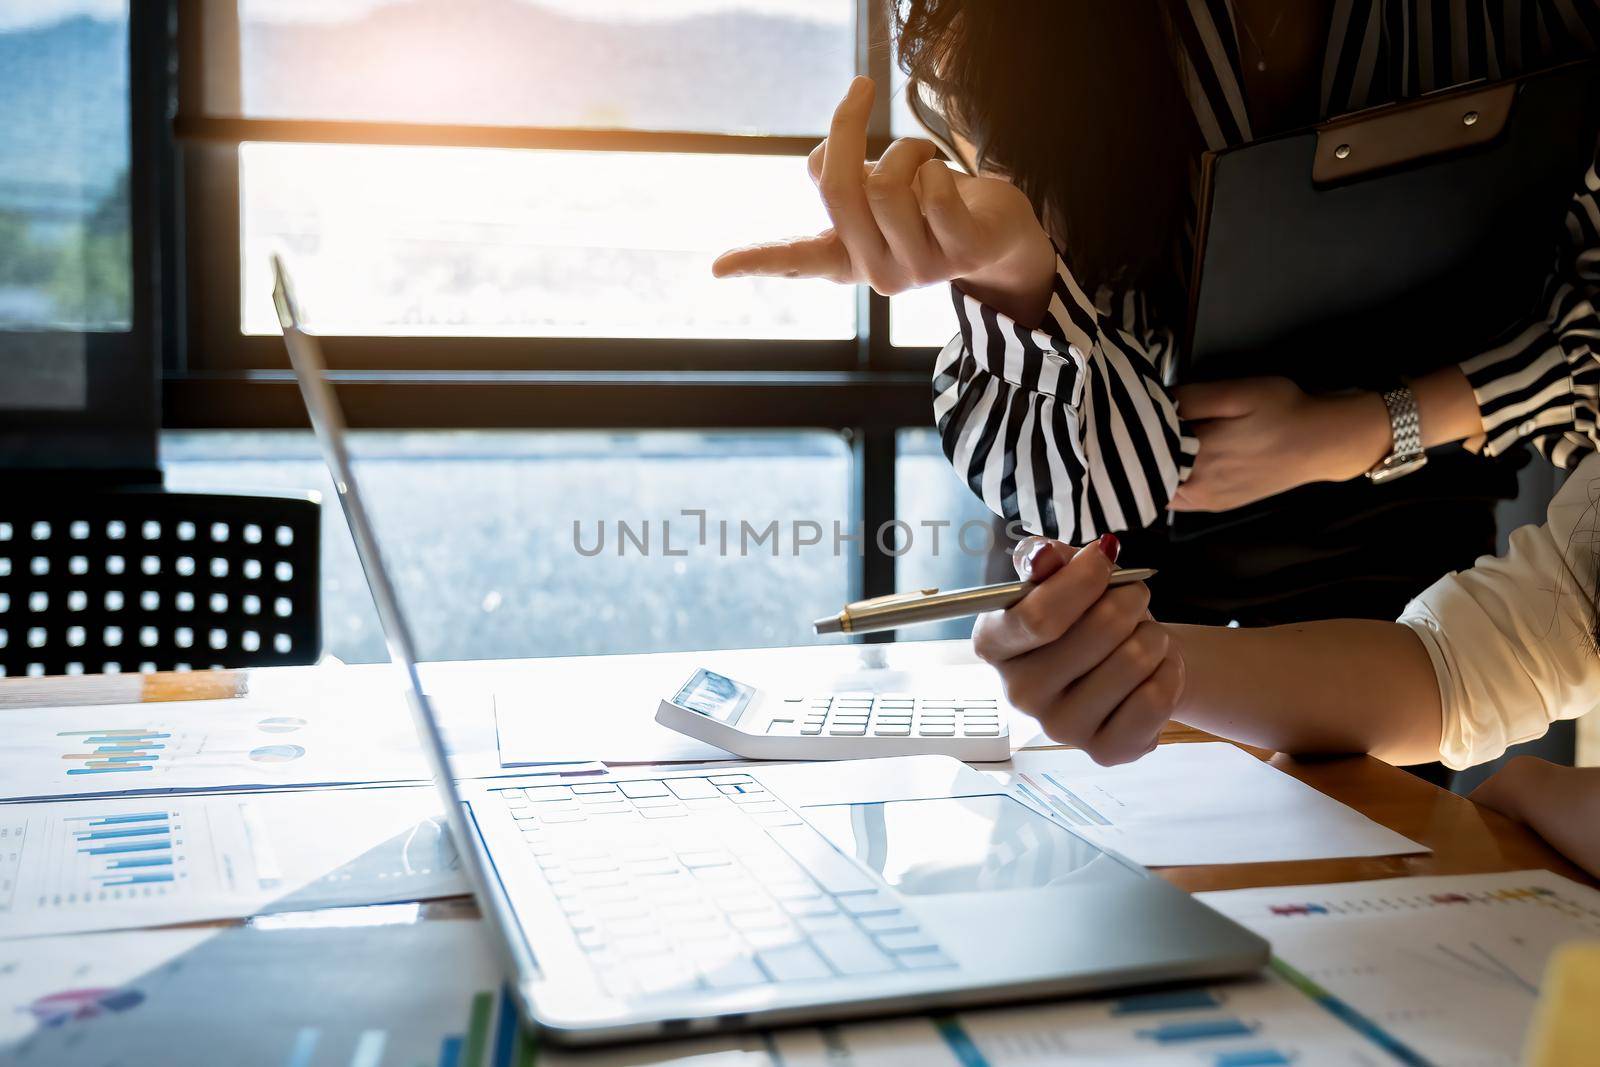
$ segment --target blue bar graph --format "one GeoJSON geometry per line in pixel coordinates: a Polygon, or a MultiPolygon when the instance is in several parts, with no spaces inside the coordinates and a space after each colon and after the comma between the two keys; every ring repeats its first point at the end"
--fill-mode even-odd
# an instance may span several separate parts
{"type": "Polygon", "coordinates": [[[286,1067],[308,1067],[315,1053],[318,1041],[319,1031],[315,1028],[306,1027],[299,1030],[286,1063],[286,1067]]]}
{"type": "Polygon", "coordinates": [[[169,830],[168,825],[164,824],[158,826],[138,827],[128,827],[112,829],[104,829],[82,832],[77,835],[79,840],[100,840],[135,837],[167,834],[169,830]]]}
{"type": "Polygon", "coordinates": [[[1163,1045],[1228,1037],[1243,1037],[1253,1035],[1255,1027],[1234,1017],[1185,1022],[1170,1022],[1157,1027],[1137,1031],[1137,1036],[1163,1045]]]}
{"type": "Polygon", "coordinates": [[[96,893],[103,890],[130,889],[146,893],[162,893],[180,880],[179,858],[174,849],[181,827],[170,812],[147,811],[123,814],[101,814],[65,820],[78,854],[86,858],[62,888],[63,892],[96,893]]]}
{"type": "Polygon", "coordinates": [[[132,875],[114,880],[105,880],[116,876],[109,875],[100,875],[96,877],[102,880],[102,884],[106,886],[119,886],[156,883],[169,883],[175,881],[175,875],[169,871],[162,873],[156,873],[132,875]]]}
{"type": "Polygon", "coordinates": [[[1159,991],[1120,998],[1113,1003],[1111,1014],[1115,1016],[1152,1012],[1213,1009],[1221,1007],[1222,1001],[1214,991],[1206,988],[1188,990],[1159,991]]]}
{"type": "Polygon", "coordinates": [[[1292,1063],[1291,1058],[1286,1054],[1274,1049],[1259,1049],[1235,1051],[1218,1054],[1213,1061],[1214,1067],[1279,1067],[1292,1063]]]}
{"type": "Polygon", "coordinates": [[[460,1059],[464,1040],[462,1035],[453,1035],[444,1038],[441,1044],[441,1050],[439,1062],[439,1067],[460,1067],[460,1059]]]}
{"type": "Polygon", "coordinates": [[[503,986],[499,999],[497,1024],[495,1033],[492,1060],[493,1067],[512,1067],[512,1060],[518,1029],[517,1012],[510,999],[508,991],[503,986]]]}
{"type": "Polygon", "coordinates": [[[164,838],[157,841],[143,841],[99,846],[99,847],[77,850],[88,855],[101,855],[151,851],[156,850],[168,850],[171,846],[170,838],[164,838]]]}
{"type": "Polygon", "coordinates": [[[107,816],[85,820],[91,826],[119,825],[129,823],[153,821],[166,821],[168,817],[167,812],[153,812],[149,813],[128,814],[112,816],[107,816]]]}
{"type": "Polygon", "coordinates": [[[58,737],[78,739],[88,750],[64,753],[62,759],[74,764],[65,771],[69,775],[77,775],[152,771],[167,746],[161,743],[173,737],[170,733],[149,729],[102,730],[58,732],[58,737]]]}
{"type": "Polygon", "coordinates": [[[108,866],[113,869],[159,866],[172,866],[173,860],[170,854],[164,854],[147,857],[128,857],[109,861],[108,866]]]}

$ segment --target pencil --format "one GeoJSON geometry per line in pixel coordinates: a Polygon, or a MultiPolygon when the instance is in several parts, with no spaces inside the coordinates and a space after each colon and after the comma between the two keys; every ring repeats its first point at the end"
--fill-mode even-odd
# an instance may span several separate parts
{"type": "Polygon", "coordinates": [[[236,670],[169,672],[0,678],[0,709],[39,707],[223,699],[241,697],[248,693],[248,672],[236,670]]]}

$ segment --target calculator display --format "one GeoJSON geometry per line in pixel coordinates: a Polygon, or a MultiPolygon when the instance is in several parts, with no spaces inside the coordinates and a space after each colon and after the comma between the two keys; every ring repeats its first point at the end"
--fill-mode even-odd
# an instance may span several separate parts
{"type": "Polygon", "coordinates": [[[678,692],[672,701],[679,706],[724,723],[731,723],[750,702],[756,691],[729,678],[700,668],[678,692]]]}

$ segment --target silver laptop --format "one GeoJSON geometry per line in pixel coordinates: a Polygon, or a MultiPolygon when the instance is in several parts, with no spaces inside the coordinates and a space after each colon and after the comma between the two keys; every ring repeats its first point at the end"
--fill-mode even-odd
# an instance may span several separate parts
{"type": "Polygon", "coordinates": [[[1135,864],[1091,844],[1006,795],[992,779],[947,756],[920,756],[782,766],[739,764],[712,770],[635,770],[577,784],[551,784],[549,777],[454,781],[437,720],[418,676],[415,645],[363,503],[347,450],[344,423],[315,338],[303,330],[284,266],[274,259],[275,300],[292,363],[366,574],[393,661],[404,670],[410,707],[477,900],[505,958],[517,1004],[530,1025],[558,1042],[589,1043],[935,1009],[1253,972],[1267,962],[1268,944],[1135,864]]]}

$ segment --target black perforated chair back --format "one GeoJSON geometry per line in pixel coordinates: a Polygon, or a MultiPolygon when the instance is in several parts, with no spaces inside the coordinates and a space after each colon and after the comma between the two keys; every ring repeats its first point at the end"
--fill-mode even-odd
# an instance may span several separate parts
{"type": "Polygon", "coordinates": [[[155,487],[66,494],[0,493],[0,669],[9,676],[310,664],[320,656],[319,565],[320,505],[316,495],[269,496],[166,492],[155,487]]]}

